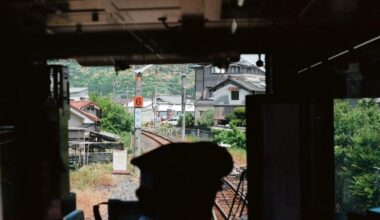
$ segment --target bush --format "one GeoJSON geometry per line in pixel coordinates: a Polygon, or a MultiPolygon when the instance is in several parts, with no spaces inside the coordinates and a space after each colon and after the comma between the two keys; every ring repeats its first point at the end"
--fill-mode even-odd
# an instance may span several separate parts
{"type": "Polygon", "coordinates": [[[133,118],[129,111],[128,113],[124,107],[113,102],[110,98],[97,96],[92,94],[91,99],[98,104],[101,108],[102,113],[101,122],[101,126],[102,130],[108,131],[115,134],[119,134],[122,132],[132,132],[133,118]]]}
{"type": "MultiPolygon", "coordinates": [[[[194,116],[190,113],[186,113],[185,116],[185,121],[186,127],[193,127],[194,125],[194,116]]],[[[182,125],[182,117],[183,119],[182,115],[181,115],[178,120],[177,127],[181,127],[182,125]]]]}
{"type": "Polygon", "coordinates": [[[210,110],[208,110],[202,113],[202,114],[197,122],[198,125],[202,127],[212,127],[214,124],[214,112],[211,108],[210,110]]]}
{"type": "Polygon", "coordinates": [[[121,132],[120,135],[120,137],[124,147],[124,149],[127,149],[129,155],[130,154],[134,151],[133,150],[131,144],[132,139],[133,137],[131,132],[121,132]]]}
{"type": "Polygon", "coordinates": [[[236,127],[231,125],[231,129],[214,129],[213,132],[213,136],[214,142],[220,144],[222,143],[230,145],[233,148],[246,149],[246,137],[245,133],[236,127]]]}
{"type": "Polygon", "coordinates": [[[363,99],[356,105],[350,105],[347,101],[337,100],[334,105],[335,148],[336,184],[336,202],[338,206],[343,208],[343,211],[350,211],[363,212],[367,209],[374,206],[380,202],[380,196],[378,174],[377,167],[380,167],[380,110],[378,104],[372,99],[363,99]]]}
{"type": "Polygon", "coordinates": [[[225,117],[226,120],[229,121],[229,125],[232,126],[241,127],[245,127],[246,125],[245,108],[246,107],[238,107],[234,109],[234,110],[231,114],[227,114],[225,117]]]}

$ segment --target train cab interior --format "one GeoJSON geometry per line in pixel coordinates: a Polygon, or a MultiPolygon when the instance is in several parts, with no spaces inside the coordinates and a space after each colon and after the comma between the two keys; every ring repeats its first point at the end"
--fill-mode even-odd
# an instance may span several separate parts
{"type": "Polygon", "coordinates": [[[114,66],[116,70],[123,70],[134,64],[209,63],[222,68],[239,59],[240,54],[265,54],[266,82],[266,94],[247,97],[247,128],[249,199],[249,219],[263,220],[378,219],[369,215],[338,216],[335,212],[335,190],[333,100],[339,98],[380,97],[380,3],[375,0],[362,1],[354,0],[117,0],[9,0],[0,2],[1,43],[0,52],[0,146],[1,181],[0,219],[61,219],[76,210],[75,194],[70,192],[69,183],[67,145],[68,97],[68,77],[66,67],[58,65],[48,65],[47,60],[73,58],[83,66],[114,66]]]}

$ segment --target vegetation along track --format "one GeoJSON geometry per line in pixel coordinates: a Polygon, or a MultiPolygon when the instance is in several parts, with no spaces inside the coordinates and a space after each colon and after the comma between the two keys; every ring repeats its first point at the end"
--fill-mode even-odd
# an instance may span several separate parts
{"type": "MultiPolygon", "coordinates": [[[[237,170],[222,180],[223,184],[221,190],[216,194],[215,204],[213,208],[213,214],[214,220],[224,220],[243,219],[248,215],[247,184],[247,172],[245,168],[237,170]]],[[[168,144],[174,142],[167,138],[149,131],[142,130],[142,135],[143,135],[157,143],[158,147],[162,145],[168,144]]]]}

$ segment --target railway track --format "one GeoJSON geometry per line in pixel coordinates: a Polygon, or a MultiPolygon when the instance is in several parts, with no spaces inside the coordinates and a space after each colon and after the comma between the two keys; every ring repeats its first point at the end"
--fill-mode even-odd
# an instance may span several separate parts
{"type": "Polygon", "coordinates": [[[141,134],[149,138],[160,145],[164,145],[169,144],[174,142],[168,138],[162,136],[146,130],[142,130],[141,134]]]}
{"type": "Polygon", "coordinates": [[[245,169],[241,172],[231,174],[224,178],[223,181],[222,189],[217,193],[214,206],[213,211],[214,220],[228,220],[247,219],[248,213],[248,209],[247,186],[248,188],[247,179],[247,173],[245,169]]]}
{"type": "MultiPolygon", "coordinates": [[[[234,173],[229,175],[223,179],[223,184],[221,190],[217,193],[213,210],[213,220],[232,220],[243,219],[248,216],[247,182],[247,173],[245,168],[244,168],[234,173]]],[[[142,130],[142,135],[143,135],[151,139],[159,145],[159,146],[172,143],[173,141],[168,138],[162,136],[146,130],[142,130]]]]}

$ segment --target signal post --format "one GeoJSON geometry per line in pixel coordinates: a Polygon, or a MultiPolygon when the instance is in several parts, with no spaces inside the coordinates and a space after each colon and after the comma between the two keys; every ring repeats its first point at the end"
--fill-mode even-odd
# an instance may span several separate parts
{"type": "MultiPolygon", "coordinates": [[[[134,148],[134,157],[137,157],[141,155],[141,121],[143,102],[142,91],[142,74],[141,72],[137,72],[135,76],[135,87],[134,108],[135,121],[134,148]]],[[[139,175],[139,171],[136,171],[136,174],[139,175]]]]}

